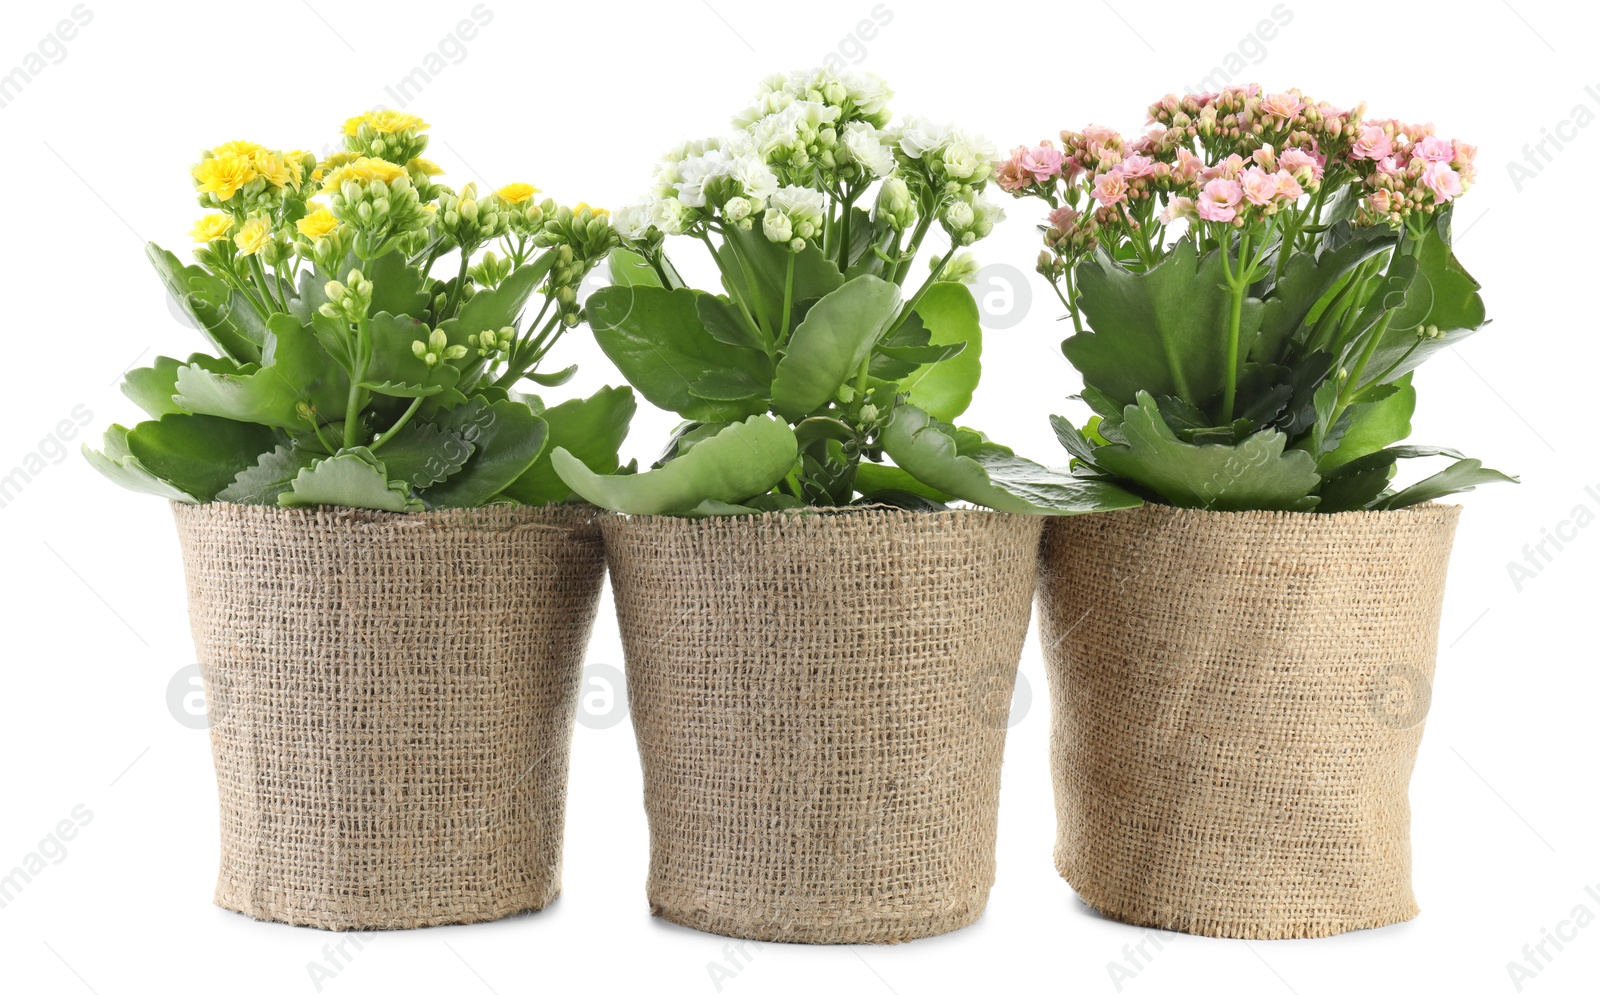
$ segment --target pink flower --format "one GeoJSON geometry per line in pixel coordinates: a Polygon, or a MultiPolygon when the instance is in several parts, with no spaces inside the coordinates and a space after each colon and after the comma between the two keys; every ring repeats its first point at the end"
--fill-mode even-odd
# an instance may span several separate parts
{"type": "Polygon", "coordinates": [[[1252,153],[1251,159],[1263,169],[1269,172],[1273,172],[1279,169],[1273,146],[1269,144],[1265,144],[1252,153]]]}
{"type": "Polygon", "coordinates": [[[1451,142],[1430,134],[1419,141],[1412,150],[1412,155],[1429,162],[1450,162],[1455,158],[1456,150],[1451,142]]]}
{"type": "Polygon", "coordinates": [[[1321,180],[1323,173],[1322,157],[1298,148],[1285,149],[1278,159],[1279,168],[1288,171],[1302,181],[1314,181],[1321,180]]]}
{"type": "Polygon", "coordinates": [[[1187,148],[1179,148],[1173,170],[1175,177],[1183,183],[1193,183],[1205,168],[1204,161],[1187,148]]]}
{"type": "Polygon", "coordinates": [[[1436,161],[1430,163],[1422,172],[1421,181],[1434,195],[1437,201],[1441,203],[1448,202],[1461,193],[1463,189],[1460,177],[1447,162],[1436,161]]]}
{"type": "Polygon", "coordinates": [[[1106,173],[1101,174],[1096,178],[1093,189],[1093,197],[1103,205],[1109,207],[1122,202],[1127,199],[1128,187],[1126,180],[1118,167],[1106,173]]]}
{"type": "Polygon", "coordinates": [[[1282,93],[1265,96],[1261,101],[1260,108],[1263,113],[1286,120],[1291,119],[1303,111],[1306,105],[1299,97],[1292,93],[1282,93]]]}
{"type": "Polygon", "coordinates": [[[1137,179],[1151,175],[1155,170],[1155,163],[1151,158],[1145,155],[1135,154],[1126,158],[1119,167],[1124,176],[1128,179],[1137,179]]]}
{"type": "Polygon", "coordinates": [[[1061,173],[1064,154],[1059,150],[1047,144],[1042,144],[1032,149],[1020,150],[1019,162],[1022,168],[1030,172],[1036,181],[1045,182],[1061,173]]]}
{"type": "Polygon", "coordinates": [[[1262,206],[1272,203],[1277,196],[1278,182],[1273,174],[1268,173],[1259,167],[1252,166],[1242,176],[1241,185],[1244,199],[1253,205],[1262,206]]]}
{"type": "Polygon", "coordinates": [[[1452,141],[1454,152],[1453,165],[1465,167],[1473,164],[1477,151],[1477,147],[1458,141],[1452,141]]]}
{"type": "Polygon", "coordinates": [[[1352,157],[1356,159],[1382,160],[1392,155],[1394,150],[1391,138],[1380,125],[1363,125],[1351,151],[1352,157]]]}
{"type": "Polygon", "coordinates": [[[1388,215],[1391,208],[1391,193],[1386,189],[1378,189],[1369,194],[1366,200],[1367,209],[1374,215],[1388,215]]]}
{"type": "Polygon", "coordinates": [[[1171,199],[1161,216],[1162,224],[1169,224],[1178,219],[1196,216],[1197,210],[1195,201],[1189,197],[1179,196],[1171,199]]]}
{"type": "Polygon", "coordinates": [[[1034,183],[1035,175],[1023,165],[1022,158],[1026,151],[1024,147],[1019,146],[1008,159],[1002,162],[996,173],[996,182],[1003,189],[1014,193],[1025,189],[1034,183]]]}
{"type": "Polygon", "coordinates": [[[1286,170],[1280,169],[1274,176],[1276,183],[1276,196],[1280,201],[1290,203],[1297,201],[1304,194],[1304,190],[1293,175],[1286,170]]]}
{"type": "Polygon", "coordinates": [[[1397,161],[1395,156],[1391,155],[1382,159],[1378,162],[1377,171],[1381,174],[1389,176],[1394,176],[1402,174],[1405,170],[1397,161]]]}
{"type": "Polygon", "coordinates": [[[1114,144],[1120,144],[1122,140],[1121,134],[1112,128],[1096,125],[1090,125],[1081,133],[1085,143],[1114,144]]]}
{"type": "Polygon", "coordinates": [[[1201,197],[1196,204],[1196,211],[1199,217],[1206,221],[1227,222],[1234,220],[1237,214],[1236,208],[1245,194],[1240,181],[1219,177],[1207,181],[1201,192],[1201,197]]]}
{"type": "Polygon", "coordinates": [[[1070,206],[1062,206],[1049,212],[1047,217],[1051,226],[1061,232],[1069,232],[1075,224],[1079,216],[1079,212],[1070,206]]]}
{"type": "Polygon", "coordinates": [[[1236,153],[1231,155],[1226,159],[1212,166],[1207,167],[1200,172],[1200,179],[1208,181],[1216,178],[1237,179],[1243,171],[1245,161],[1236,153]]]}

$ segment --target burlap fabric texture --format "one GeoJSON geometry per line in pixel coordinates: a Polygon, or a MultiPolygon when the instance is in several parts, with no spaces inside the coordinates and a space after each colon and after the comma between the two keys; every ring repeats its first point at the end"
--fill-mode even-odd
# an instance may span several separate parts
{"type": "Polygon", "coordinates": [[[568,758],[583,656],[604,578],[603,544],[592,511],[505,506],[407,515],[346,509],[288,510],[221,504],[174,506],[185,563],[192,629],[208,700],[221,818],[221,863],[215,902],[257,918],[337,930],[392,929],[489,920],[543,907],[559,893],[568,758]]]}
{"type": "Polygon", "coordinates": [[[1053,710],[1052,755],[1058,816],[1057,869],[1089,905],[1116,921],[1213,936],[1251,938],[1317,937],[1404,921],[1419,913],[1411,888],[1408,787],[1428,707],[1446,573],[1459,507],[1428,505],[1399,511],[1326,515],[1258,512],[1226,513],[1153,507],[1052,521],[1044,546],[1039,610],[1053,710]]]}
{"type": "Polygon", "coordinates": [[[1029,619],[1041,520],[977,511],[925,513],[872,509],[704,519],[608,516],[602,520],[625,654],[630,706],[642,761],[651,850],[647,892],[653,913],[677,923],[728,936],[806,943],[894,943],[970,925],[982,912],[994,878],[998,793],[1009,700],[1029,619]]]}

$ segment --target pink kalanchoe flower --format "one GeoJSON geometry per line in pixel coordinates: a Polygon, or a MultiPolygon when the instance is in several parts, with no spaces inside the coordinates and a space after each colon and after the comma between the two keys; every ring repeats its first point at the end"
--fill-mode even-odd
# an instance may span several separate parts
{"type": "Polygon", "coordinates": [[[1127,181],[1118,166],[1109,172],[1101,174],[1096,178],[1093,189],[1093,198],[1108,208],[1126,200],[1128,192],[1127,181]]]}
{"type": "Polygon", "coordinates": [[[1400,165],[1395,156],[1391,155],[1380,160],[1377,165],[1377,170],[1381,175],[1393,176],[1402,175],[1405,171],[1405,167],[1400,165]]]}
{"type": "Polygon", "coordinates": [[[1116,144],[1121,143],[1122,137],[1115,129],[1103,126],[1090,124],[1082,133],[1082,137],[1085,143],[1116,144]]]}
{"type": "Polygon", "coordinates": [[[1243,171],[1245,160],[1236,153],[1231,155],[1226,159],[1212,166],[1207,167],[1200,172],[1199,177],[1202,181],[1209,181],[1216,178],[1237,179],[1243,171]]]}
{"type": "Polygon", "coordinates": [[[1031,173],[1034,179],[1040,182],[1045,182],[1061,173],[1064,155],[1061,151],[1046,143],[1031,149],[1019,149],[1021,154],[1018,158],[1021,167],[1031,173]]]}
{"type": "Polygon", "coordinates": [[[1412,150],[1412,156],[1431,162],[1451,162],[1456,154],[1456,149],[1452,143],[1435,135],[1428,135],[1415,144],[1412,150]]]}
{"type": "Polygon", "coordinates": [[[1180,181],[1186,183],[1194,183],[1205,168],[1204,160],[1186,148],[1179,148],[1177,152],[1176,161],[1173,166],[1173,174],[1180,181]]]}
{"type": "Polygon", "coordinates": [[[1282,202],[1289,203],[1297,202],[1305,192],[1294,176],[1286,170],[1281,169],[1273,175],[1276,182],[1276,198],[1282,202]]]}
{"type": "Polygon", "coordinates": [[[1323,163],[1321,158],[1298,148],[1285,149],[1278,159],[1278,168],[1291,172],[1299,181],[1320,181],[1323,174],[1323,163]]]}
{"type": "Polygon", "coordinates": [[[1271,116],[1287,120],[1292,119],[1305,109],[1305,103],[1293,93],[1281,93],[1268,95],[1262,99],[1260,106],[1262,112],[1271,116]]]}
{"type": "Polygon", "coordinates": [[[1359,159],[1382,160],[1392,155],[1394,150],[1393,141],[1380,125],[1370,124],[1362,126],[1351,151],[1352,158],[1359,159]]]}
{"type": "Polygon", "coordinates": [[[1148,155],[1134,154],[1126,158],[1121,164],[1119,168],[1123,175],[1128,179],[1139,179],[1153,174],[1155,170],[1155,163],[1148,155]]]}
{"type": "Polygon", "coordinates": [[[1049,212],[1047,217],[1051,226],[1060,232],[1067,232],[1072,229],[1080,215],[1077,210],[1069,206],[1062,206],[1049,212]]]}
{"type": "Polygon", "coordinates": [[[1252,166],[1243,173],[1240,183],[1245,201],[1257,206],[1264,206],[1270,204],[1277,198],[1278,182],[1274,175],[1267,172],[1256,166],[1252,166]]]}
{"type": "Polygon", "coordinates": [[[1245,195],[1240,181],[1219,177],[1208,181],[1202,189],[1200,198],[1196,204],[1196,211],[1199,217],[1206,221],[1227,222],[1234,220],[1237,214],[1236,208],[1245,195]]]}
{"type": "Polygon", "coordinates": [[[1456,140],[1452,144],[1454,156],[1451,161],[1453,165],[1458,167],[1469,166],[1473,164],[1477,151],[1475,146],[1456,140]]]}
{"type": "Polygon", "coordinates": [[[1162,224],[1170,224],[1176,220],[1195,216],[1197,212],[1196,203],[1192,198],[1181,196],[1171,198],[1161,217],[1162,224]]]}
{"type": "Polygon", "coordinates": [[[1012,152],[1011,156],[1002,162],[995,176],[997,184],[1006,191],[1015,193],[1033,185],[1036,176],[1023,165],[1023,157],[1027,150],[1020,145],[1012,152]]]}
{"type": "Polygon", "coordinates": [[[1252,153],[1251,160],[1267,172],[1274,172],[1279,168],[1274,148],[1271,144],[1265,144],[1252,153]]]}
{"type": "Polygon", "coordinates": [[[1386,215],[1390,213],[1391,207],[1391,193],[1386,189],[1378,189],[1369,194],[1366,200],[1366,206],[1373,215],[1386,215]]]}
{"type": "Polygon", "coordinates": [[[1445,161],[1430,162],[1422,172],[1421,181],[1434,195],[1438,203],[1446,203],[1462,193],[1463,187],[1459,174],[1445,161]]]}

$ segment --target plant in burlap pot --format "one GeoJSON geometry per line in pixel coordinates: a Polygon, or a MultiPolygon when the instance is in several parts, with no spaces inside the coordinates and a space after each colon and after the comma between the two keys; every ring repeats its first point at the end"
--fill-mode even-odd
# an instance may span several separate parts
{"type": "Polygon", "coordinates": [[[556,444],[597,472],[612,471],[635,404],[629,387],[545,407],[539,398],[512,392],[524,380],[555,386],[572,375],[537,370],[562,331],[583,321],[575,288],[617,242],[605,212],[535,202],[531,185],[513,183],[486,197],[436,184],[420,118],[374,111],[345,124],[346,150],[324,162],[239,141],[208,151],[192,170],[202,205],[212,209],[194,228],[198,265],[186,265],[153,244],[148,252],[179,306],[217,350],[129,372],[123,388],[154,420],[110,430],[90,462],[117,483],[172,500],[183,550],[196,648],[214,715],[212,742],[221,806],[222,852],[216,903],[259,918],[333,929],[401,928],[492,919],[544,906],[559,893],[567,760],[582,658],[604,576],[603,544],[593,510],[575,504],[550,462],[556,444]],[[544,302],[524,326],[536,290],[544,302]]]}
{"type": "Polygon", "coordinates": [[[1156,130],[1134,141],[1101,128],[1062,133],[1064,147],[1019,148],[999,170],[1001,186],[1051,205],[1039,270],[1055,283],[1075,325],[1062,350],[1083,377],[1082,399],[1094,413],[1082,430],[1060,416],[1052,420],[1081,477],[1116,482],[1151,502],[1141,509],[1053,523],[1043,552],[1041,625],[1051,683],[1059,871],[1091,906],[1120,921],[1217,936],[1306,938],[1412,918],[1408,790],[1431,682],[1446,568],[1459,509],[1432,500],[1507,477],[1451,450],[1408,444],[1417,365],[1485,324],[1478,285],[1456,260],[1449,241],[1452,200],[1473,182],[1473,148],[1433,135],[1431,127],[1373,120],[1289,93],[1240,86],[1212,96],[1168,97],[1150,107],[1156,130]],[[1408,487],[1392,483],[1400,459],[1449,456],[1450,466],[1408,487]]]}
{"type": "Polygon", "coordinates": [[[637,474],[599,475],[559,449],[555,469],[578,495],[621,514],[604,520],[652,834],[648,896],[654,912],[681,924],[735,936],[802,942],[894,942],[956,929],[981,915],[993,877],[998,776],[1006,724],[990,715],[985,692],[1012,684],[1029,615],[1041,512],[1070,513],[1138,504],[1116,486],[1051,472],[950,421],[965,411],[978,378],[979,313],[952,254],[988,233],[999,211],[981,197],[992,168],[987,146],[962,132],[911,121],[891,131],[882,81],[817,72],[768,82],[734,137],[690,144],[667,157],[652,201],[618,213],[626,248],[613,254],[613,285],[590,298],[591,326],[601,346],[647,399],[686,418],[655,467],[637,474]],[[666,235],[686,235],[709,251],[722,275],[726,296],[685,287],[662,249],[666,235]],[[899,289],[936,220],[953,244],[907,301],[899,289]],[[996,511],[948,509],[959,498],[996,511]]]}

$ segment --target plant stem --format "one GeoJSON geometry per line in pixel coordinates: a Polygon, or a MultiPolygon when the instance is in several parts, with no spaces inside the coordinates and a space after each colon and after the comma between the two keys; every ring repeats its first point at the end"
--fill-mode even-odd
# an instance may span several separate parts
{"type": "MultiPolygon", "coordinates": [[[[737,274],[738,279],[729,273],[715,247],[705,231],[701,231],[697,236],[706,246],[726,285],[730,288],[734,300],[749,329],[760,338],[765,338],[762,328],[753,315],[741,287],[743,273],[737,274]]],[[[735,247],[734,256],[738,254],[735,247]]]]}
{"type": "Polygon", "coordinates": [[[848,194],[842,201],[842,211],[838,233],[839,253],[838,264],[841,272],[847,270],[851,262],[850,255],[851,216],[854,201],[859,194],[858,191],[848,194]]]}
{"type": "MultiPolygon", "coordinates": [[[[1247,232],[1240,235],[1238,268],[1229,273],[1230,310],[1228,332],[1227,364],[1222,411],[1222,422],[1232,422],[1236,398],[1237,381],[1243,299],[1251,274],[1247,271],[1250,236],[1247,232]]],[[[1227,247],[1221,249],[1226,270],[1228,256],[1227,247]]]]}
{"type": "Polygon", "coordinates": [[[469,264],[470,255],[465,246],[460,248],[461,258],[455,283],[444,310],[440,316],[441,320],[450,316],[454,316],[462,295],[469,264]]]}
{"type": "Polygon", "coordinates": [[[927,278],[901,312],[900,316],[891,327],[889,335],[891,335],[907,322],[932,285],[936,283],[943,272],[946,266],[957,250],[953,245],[950,250],[937,262],[927,278]]]}
{"type": "Polygon", "coordinates": [[[1390,325],[1394,312],[1386,310],[1371,332],[1358,360],[1341,390],[1336,401],[1333,416],[1335,420],[1348,405],[1357,388],[1365,369],[1390,325]]]}
{"type": "Polygon", "coordinates": [[[796,265],[795,253],[789,252],[787,259],[781,326],[778,330],[778,344],[780,348],[787,342],[791,329],[794,277],[796,265]]]}
{"type": "Polygon", "coordinates": [[[365,380],[370,358],[366,332],[367,321],[365,316],[355,323],[352,353],[355,359],[355,365],[351,372],[351,381],[347,398],[346,416],[343,429],[344,447],[351,448],[357,444],[361,411],[366,403],[365,390],[359,385],[365,380]]]}
{"type": "Polygon", "coordinates": [[[370,450],[375,452],[379,449],[405,426],[420,407],[424,397],[414,397],[407,409],[395,423],[368,446],[370,450]]]}

